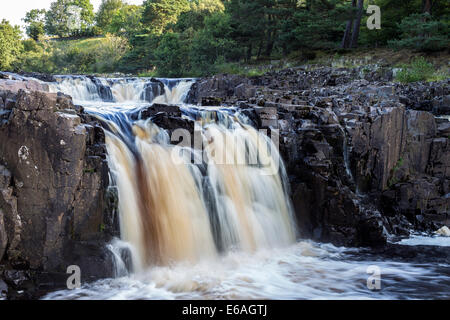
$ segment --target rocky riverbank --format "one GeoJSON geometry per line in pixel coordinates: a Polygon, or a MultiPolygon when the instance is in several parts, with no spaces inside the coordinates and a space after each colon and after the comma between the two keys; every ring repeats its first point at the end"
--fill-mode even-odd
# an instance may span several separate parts
{"type": "Polygon", "coordinates": [[[97,124],[88,122],[81,110],[73,105],[71,98],[61,94],[49,93],[45,84],[32,81],[13,81],[7,80],[0,83],[0,290],[7,288],[7,297],[16,299],[37,297],[50,289],[66,286],[68,265],[78,265],[83,269],[82,278],[86,281],[114,275],[112,257],[104,246],[111,236],[111,227],[114,223],[114,210],[108,207],[110,201],[108,189],[109,182],[103,131],[97,124]]]}
{"type": "MultiPolygon", "coordinates": [[[[388,239],[408,235],[411,230],[431,232],[450,224],[450,81],[404,85],[392,83],[393,71],[388,68],[379,69],[366,66],[352,69],[308,68],[288,69],[250,78],[231,75],[221,75],[197,80],[188,95],[188,102],[205,106],[236,106],[251,119],[256,127],[279,131],[280,151],[285,162],[291,188],[290,192],[301,236],[340,245],[380,247],[379,252],[398,255],[401,250],[385,246],[388,239]]],[[[65,286],[67,266],[78,265],[83,270],[82,281],[113,276],[112,255],[104,245],[118,232],[116,212],[117,198],[110,190],[103,130],[97,121],[73,103],[71,97],[49,92],[47,81],[55,81],[51,75],[30,75],[42,81],[2,74],[0,85],[0,291],[5,290],[9,298],[34,298],[49,290],[65,286]]],[[[183,117],[179,107],[153,104],[131,117],[150,118],[159,126],[170,131],[180,127],[193,131],[193,122],[183,117]]],[[[163,89],[163,84],[154,79],[155,84],[147,94],[152,97],[163,89]]]]}
{"type": "Polygon", "coordinates": [[[280,149],[287,167],[295,210],[302,236],[341,245],[371,246],[384,245],[389,237],[408,235],[411,230],[432,232],[444,225],[449,225],[450,191],[450,85],[449,81],[403,85],[392,82],[393,71],[389,69],[371,69],[367,67],[348,69],[319,68],[314,70],[303,68],[289,69],[252,78],[222,75],[201,80],[196,83],[189,97],[192,103],[238,106],[252,117],[258,127],[278,129],[280,133],[280,149]]]}

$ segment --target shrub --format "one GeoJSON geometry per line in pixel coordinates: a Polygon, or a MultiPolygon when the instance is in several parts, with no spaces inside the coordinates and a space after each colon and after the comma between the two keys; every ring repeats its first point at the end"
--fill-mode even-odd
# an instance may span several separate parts
{"type": "Polygon", "coordinates": [[[154,51],[154,62],[158,75],[165,77],[180,77],[188,74],[190,67],[188,51],[189,48],[181,34],[169,32],[162,35],[158,46],[154,51]]]}
{"type": "Polygon", "coordinates": [[[96,49],[96,60],[95,64],[93,68],[95,72],[105,73],[110,72],[115,72],[116,69],[119,62],[129,50],[129,44],[126,38],[110,35],[108,34],[104,40],[100,44],[96,49]]]}
{"type": "Polygon", "coordinates": [[[403,65],[401,69],[398,73],[396,77],[397,80],[404,83],[414,82],[421,81],[426,81],[432,78],[434,74],[435,70],[432,64],[426,61],[424,57],[420,57],[413,59],[409,65],[403,65]]]}

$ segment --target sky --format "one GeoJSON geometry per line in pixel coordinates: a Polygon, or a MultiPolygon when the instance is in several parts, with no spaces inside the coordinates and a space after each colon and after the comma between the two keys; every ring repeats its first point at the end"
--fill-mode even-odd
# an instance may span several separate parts
{"type": "MultiPolygon", "coordinates": [[[[32,9],[49,9],[51,3],[56,0],[1,0],[0,8],[0,21],[4,19],[8,20],[11,24],[15,25],[19,25],[23,26],[24,24],[21,19],[25,16],[26,12],[32,9]]],[[[92,3],[96,12],[102,0],[91,0],[92,3]]],[[[127,3],[132,4],[142,4],[144,0],[126,0],[127,3]]]]}

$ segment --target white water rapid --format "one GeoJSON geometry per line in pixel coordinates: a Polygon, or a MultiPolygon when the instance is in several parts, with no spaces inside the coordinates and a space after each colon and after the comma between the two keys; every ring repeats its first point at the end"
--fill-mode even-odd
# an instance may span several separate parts
{"type": "Polygon", "coordinates": [[[73,97],[74,102],[101,119],[105,125],[108,159],[113,185],[118,190],[121,239],[116,239],[108,246],[115,258],[116,277],[82,285],[81,289],[59,291],[48,294],[44,299],[345,299],[355,298],[360,299],[450,298],[449,265],[381,258],[360,249],[343,248],[298,239],[288,193],[289,187],[283,163],[273,140],[253,128],[246,117],[234,109],[215,107],[199,107],[184,103],[194,79],[112,79],[78,76],[59,76],[57,82],[50,85],[52,92],[60,91],[73,97]],[[151,119],[138,119],[131,116],[152,103],[175,105],[179,106],[183,117],[194,122],[194,132],[200,140],[201,149],[171,144],[171,132],[156,125],[151,119]],[[367,286],[367,267],[377,265],[382,271],[382,291],[371,291],[367,286]],[[123,260],[125,250],[131,258],[131,264],[123,260]]]}

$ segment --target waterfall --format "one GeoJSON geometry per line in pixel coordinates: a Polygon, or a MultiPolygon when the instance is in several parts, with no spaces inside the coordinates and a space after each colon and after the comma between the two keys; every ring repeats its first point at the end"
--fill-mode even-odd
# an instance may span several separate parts
{"type": "Polygon", "coordinates": [[[75,101],[102,101],[101,97],[100,97],[96,83],[89,78],[84,76],[56,76],[57,83],[50,83],[49,86],[51,92],[56,92],[60,91],[71,96],[75,101]]]}
{"type": "MultiPolygon", "coordinates": [[[[132,120],[126,108],[122,110],[117,106],[86,109],[101,119],[105,129],[108,162],[114,183],[118,190],[121,238],[133,248],[132,261],[134,271],[138,272],[155,265],[166,265],[182,261],[196,262],[205,259],[213,259],[222,253],[237,250],[251,252],[263,248],[282,247],[295,242],[296,233],[290,201],[288,195],[288,185],[284,166],[275,144],[268,136],[249,125],[249,120],[233,108],[197,107],[183,103],[193,83],[193,79],[154,79],[150,80],[125,79],[119,80],[103,79],[101,84],[110,87],[116,105],[133,100],[138,108],[143,99],[153,98],[152,103],[178,104],[184,118],[194,122],[194,138],[198,138],[194,147],[190,145],[172,145],[169,133],[152,122],[152,118],[132,120]]],[[[94,93],[95,80],[74,77],[62,79],[54,88],[73,95],[78,102],[90,99],[99,104],[103,100],[94,93]]],[[[123,264],[117,273],[123,274],[123,264]]],[[[118,257],[117,250],[111,251],[118,257]]]]}

